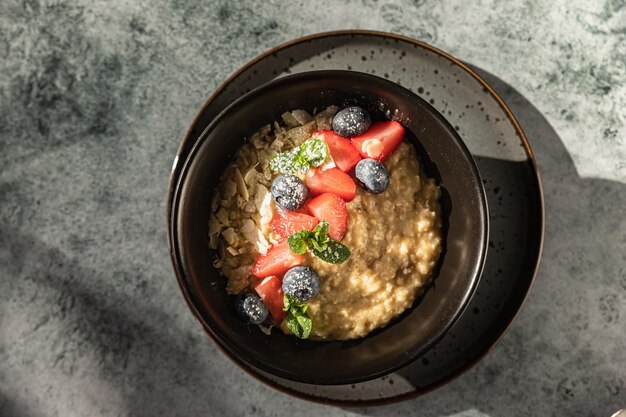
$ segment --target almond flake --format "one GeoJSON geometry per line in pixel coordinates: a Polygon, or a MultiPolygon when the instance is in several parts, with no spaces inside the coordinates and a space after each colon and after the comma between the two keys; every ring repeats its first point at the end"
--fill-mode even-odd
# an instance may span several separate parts
{"type": "MultiPolygon", "coordinates": [[[[258,174],[255,168],[256,166],[255,164],[255,166],[249,169],[244,175],[244,180],[246,184],[252,186],[257,180],[258,174]]],[[[257,164],[258,166],[258,161],[257,164]]]]}
{"type": "Polygon", "coordinates": [[[216,218],[223,224],[221,225],[228,225],[230,224],[229,219],[229,213],[224,207],[220,208],[216,214],[216,218]]]}
{"type": "Polygon", "coordinates": [[[310,114],[303,110],[295,110],[291,112],[292,117],[296,120],[299,125],[305,125],[313,121],[314,120],[312,116],[310,114]]]}
{"type": "Polygon", "coordinates": [[[298,120],[293,114],[289,112],[286,112],[281,115],[281,117],[287,126],[292,127],[300,125],[299,121],[298,120]]]}
{"type": "Polygon", "coordinates": [[[234,229],[232,228],[228,228],[221,233],[221,234],[227,242],[227,243],[231,245],[234,243],[236,235],[234,229]]]}
{"type": "Polygon", "coordinates": [[[243,177],[240,170],[235,168],[234,173],[235,181],[238,190],[241,195],[245,200],[249,200],[249,195],[248,190],[243,177]]]}
{"type": "Polygon", "coordinates": [[[228,199],[232,198],[236,193],[237,189],[237,187],[236,183],[230,180],[226,180],[224,188],[225,192],[225,198],[228,199]]]}
{"type": "Polygon", "coordinates": [[[255,201],[251,200],[247,202],[244,208],[244,212],[249,213],[255,213],[256,211],[255,201]]]}

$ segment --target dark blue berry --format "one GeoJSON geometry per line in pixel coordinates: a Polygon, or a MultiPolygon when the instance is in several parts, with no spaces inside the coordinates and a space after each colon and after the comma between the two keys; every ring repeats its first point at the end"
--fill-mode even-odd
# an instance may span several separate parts
{"type": "Polygon", "coordinates": [[[302,266],[298,266],[293,268],[292,268],[284,275],[283,279],[282,288],[284,293],[289,295],[301,302],[307,301],[319,294],[320,288],[320,281],[319,277],[310,267],[302,266]]]}
{"type": "Polygon", "coordinates": [[[374,194],[379,194],[385,191],[389,185],[390,179],[389,174],[385,166],[380,162],[373,159],[363,159],[356,164],[355,171],[355,175],[356,177],[368,191],[374,194]]]}
{"type": "Polygon", "coordinates": [[[360,135],[364,133],[369,129],[371,122],[369,115],[360,107],[355,106],[345,108],[337,113],[332,120],[332,128],[335,133],[344,137],[352,137],[360,135]]]}
{"type": "Polygon", "coordinates": [[[292,211],[301,207],[304,203],[308,195],[308,189],[301,179],[294,175],[280,175],[274,179],[271,188],[271,192],[277,206],[285,210],[292,211]]]}
{"type": "Polygon", "coordinates": [[[236,309],[243,319],[253,324],[260,324],[266,320],[268,316],[268,310],[265,304],[258,296],[251,293],[243,293],[238,296],[236,303],[236,309]]]}

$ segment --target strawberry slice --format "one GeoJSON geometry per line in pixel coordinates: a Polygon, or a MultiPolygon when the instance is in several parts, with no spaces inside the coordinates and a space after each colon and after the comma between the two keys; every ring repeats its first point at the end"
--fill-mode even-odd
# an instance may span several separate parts
{"type": "Polygon", "coordinates": [[[270,313],[276,322],[280,324],[285,319],[284,304],[284,295],[282,289],[282,280],[275,276],[270,276],[263,279],[260,283],[255,286],[256,291],[267,306],[270,313]]]}
{"type": "Polygon", "coordinates": [[[359,151],[362,156],[366,158],[370,158],[382,161],[387,157],[393,153],[403,140],[405,130],[401,124],[395,121],[386,121],[373,124],[364,134],[351,138],[352,143],[359,151]]]}
{"type": "Polygon", "coordinates": [[[336,167],[324,170],[318,168],[309,170],[305,178],[305,182],[313,196],[329,192],[337,195],[346,201],[350,201],[354,199],[356,195],[356,185],[352,178],[346,173],[336,167]]]}
{"type": "Polygon", "coordinates": [[[274,212],[270,225],[273,231],[283,237],[288,237],[297,232],[303,230],[313,230],[319,222],[319,220],[312,216],[303,213],[292,211],[285,211],[278,209],[274,212]]]}
{"type": "Polygon", "coordinates": [[[285,240],[271,247],[268,251],[266,255],[261,255],[256,261],[252,269],[253,274],[259,278],[263,278],[274,275],[282,275],[292,267],[302,265],[305,261],[304,255],[299,255],[291,251],[286,238],[285,240]]]}
{"type": "Polygon", "coordinates": [[[324,193],[314,198],[307,203],[307,207],[313,215],[314,215],[320,220],[326,220],[329,224],[329,236],[334,239],[341,240],[344,236],[347,230],[348,216],[348,212],[345,203],[342,198],[335,194],[331,193],[324,193]]]}
{"type": "Polygon", "coordinates": [[[312,137],[318,139],[323,140],[328,146],[331,155],[336,166],[344,172],[350,172],[361,158],[359,152],[352,144],[349,139],[343,137],[330,130],[320,130],[312,134],[312,137]]]}

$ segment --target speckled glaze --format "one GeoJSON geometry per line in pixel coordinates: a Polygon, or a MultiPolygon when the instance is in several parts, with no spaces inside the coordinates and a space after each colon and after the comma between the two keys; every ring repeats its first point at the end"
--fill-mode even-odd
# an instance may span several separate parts
{"type": "MultiPolygon", "coordinates": [[[[293,382],[237,362],[262,380],[279,389],[312,400],[342,405],[361,406],[396,401],[426,392],[454,378],[480,359],[501,336],[520,307],[535,276],[543,240],[543,198],[532,152],[516,120],[493,90],[472,71],[455,59],[427,45],[394,35],[353,31],[342,33],[330,33],[297,40],[268,52],[253,61],[233,76],[208,100],[180,147],[177,160],[184,160],[197,138],[196,132],[203,132],[212,116],[221,111],[220,102],[225,104],[270,79],[304,71],[326,69],[346,69],[381,75],[413,91],[439,110],[456,129],[474,156],[487,192],[491,224],[489,249],[484,271],[474,297],[462,317],[446,336],[418,361],[390,375],[358,384],[323,386],[293,382]]],[[[172,183],[178,182],[179,168],[172,173],[172,183]]]]}

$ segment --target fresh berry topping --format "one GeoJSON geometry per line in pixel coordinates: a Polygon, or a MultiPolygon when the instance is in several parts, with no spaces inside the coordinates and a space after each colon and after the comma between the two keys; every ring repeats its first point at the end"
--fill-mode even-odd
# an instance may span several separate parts
{"type": "Polygon", "coordinates": [[[285,211],[278,208],[274,213],[270,226],[274,232],[284,237],[288,237],[302,230],[313,230],[320,221],[316,218],[307,214],[301,213],[294,211],[285,211]]]}
{"type": "Polygon", "coordinates": [[[394,120],[376,123],[365,133],[351,139],[352,144],[356,147],[364,158],[370,158],[382,161],[388,156],[393,153],[403,140],[404,134],[404,129],[402,125],[394,120]]]}
{"type": "Polygon", "coordinates": [[[275,276],[271,276],[264,279],[258,284],[255,287],[255,289],[267,307],[270,313],[276,322],[280,324],[283,320],[285,316],[284,305],[284,296],[281,279],[275,276]]]}
{"type": "Polygon", "coordinates": [[[328,235],[335,240],[341,240],[344,236],[347,230],[348,218],[348,212],[344,200],[336,194],[330,193],[324,193],[314,198],[307,203],[307,207],[312,214],[320,220],[326,220],[330,225],[328,235]]]}
{"type": "Polygon", "coordinates": [[[308,194],[308,190],[302,180],[294,175],[280,175],[274,179],[271,188],[271,192],[277,206],[285,210],[296,210],[304,204],[308,194]]]}
{"type": "Polygon", "coordinates": [[[301,230],[313,230],[319,222],[317,218],[303,213],[286,211],[278,209],[275,211],[272,219],[270,225],[273,231],[283,237],[288,237],[301,230]]]}
{"type": "Polygon", "coordinates": [[[361,158],[359,151],[353,146],[349,139],[341,136],[330,130],[321,130],[312,134],[312,137],[322,140],[327,144],[332,158],[336,166],[344,172],[348,172],[353,169],[356,164],[361,158]]]}
{"type": "Polygon", "coordinates": [[[345,108],[337,113],[332,120],[332,129],[338,134],[345,137],[352,137],[360,135],[366,132],[371,123],[369,115],[360,107],[355,106],[345,108]]]}
{"type": "Polygon", "coordinates": [[[301,266],[297,266],[288,271],[283,278],[282,287],[283,292],[302,302],[309,300],[319,294],[320,290],[320,280],[318,275],[309,267],[301,266]]]}
{"type": "Polygon", "coordinates": [[[352,178],[343,171],[337,168],[332,168],[324,170],[317,168],[318,169],[313,169],[308,172],[305,179],[306,184],[314,196],[328,192],[336,194],[346,201],[352,201],[356,195],[356,185],[352,178]]]}
{"type": "Polygon", "coordinates": [[[356,178],[364,185],[365,189],[374,194],[379,194],[385,191],[389,185],[390,179],[389,174],[385,166],[379,161],[372,159],[363,159],[356,165],[355,172],[356,178]]]}
{"type": "Polygon", "coordinates": [[[289,246],[287,239],[286,239],[281,242],[271,247],[268,251],[266,255],[261,255],[256,261],[253,267],[252,271],[255,276],[259,278],[263,278],[274,275],[279,276],[285,273],[289,268],[303,264],[305,260],[304,256],[292,252],[289,246]]]}
{"type": "Polygon", "coordinates": [[[243,293],[238,296],[236,303],[236,310],[243,319],[253,324],[261,324],[268,316],[268,309],[264,302],[256,295],[249,293],[243,293]]]}

